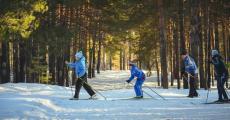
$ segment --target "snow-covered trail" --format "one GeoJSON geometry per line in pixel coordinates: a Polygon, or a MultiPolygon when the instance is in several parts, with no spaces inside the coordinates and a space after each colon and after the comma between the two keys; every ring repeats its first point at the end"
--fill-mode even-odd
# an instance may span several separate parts
{"type": "MultiPolygon", "coordinates": [[[[9,83],[0,85],[0,119],[66,119],[89,120],[134,120],[141,120],[178,119],[213,120],[230,120],[230,104],[210,104],[212,105],[203,104],[206,99],[207,91],[203,90],[198,90],[200,96],[197,98],[188,98],[186,97],[188,90],[179,89],[170,88],[172,89],[151,88],[154,90],[167,99],[168,100],[163,100],[147,88],[144,88],[145,91],[154,96],[155,99],[131,100],[113,100],[119,98],[126,98],[134,96],[133,88],[126,85],[119,83],[128,76],[124,75],[124,77],[118,78],[111,78],[109,79],[104,76],[100,83],[113,83],[114,88],[109,87],[103,84],[104,85],[96,84],[101,80],[89,80],[90,84],[94,84],[95,89],[99,90],[100,86],[104,91],[99,91],[109,99],[104,101],[98,94],[99,100],[83,100],[73,101],[69,100],[72,95],[70,88],[52,85],[20,83],[16,84],[9,83]],[[115,80],[121,79],[119,82],[115,80]],[[120,85],[124,86],[119,88],[120,85]]],[[[213,89],[209,95],[209,101],[214,101],[217,97],[217,91],[213,89]]],[[[83,88],[79,96],[82,98],[88,98],[89,96],[83,88]]],[[[145,97],[149,97],[146,94],[145,97]]],[[[119,76],[122,76],[118,73],[119,76]]]]}

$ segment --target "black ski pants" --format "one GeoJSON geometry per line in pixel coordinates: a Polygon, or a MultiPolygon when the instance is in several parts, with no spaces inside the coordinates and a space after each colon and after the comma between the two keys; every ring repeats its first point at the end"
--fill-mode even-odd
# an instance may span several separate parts
{"type": "Polygon", "coordinates": [[[228,99],[228,97],[224,88],[225,83],[227,79],[226,76],[222,75],[218,75],[217,78],[217,84],[218,94],[219,100],[223,100],[222,96],[223,97],[225,98],[223,99],[228,99]]]}
{"type": "Polygon", "coordinates": [[[192,75],[188,77],[190,77],[189,80],[190,89],[189,90],[189,96],[198,96],[198,93],[197,93],[195,84],[196,80],[195,82],[197,75],[195,74],[190,74],[192,75]]]}
{"type": "Polygon", "coordinates": [[[84,87],[84,88],[91,97],[92,95],[96,94],[93,90],[91,86],[87,83],[87,76],[86,72],[84,76],[83,74],[83,76],[78,78],[76,82],[75,91],[74,99],[75,98],[79,98],[79,93],[82,86],[84,87]]]}

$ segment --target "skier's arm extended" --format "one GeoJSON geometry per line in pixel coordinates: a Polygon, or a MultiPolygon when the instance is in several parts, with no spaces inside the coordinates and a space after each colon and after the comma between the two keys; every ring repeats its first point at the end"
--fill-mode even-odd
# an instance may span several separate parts
{"type": "Polygon", "coordinates": [[[131,75],[129,79],[125,81],[128,83],[130,83],[134,78],[134,76],[131,72],[131,75]]]}
{"type": "Polygon", "coordinates": [[[70,63],[66,61],[64,62],[66,63],[68,67],[73,68],[75,68],[76,64],[75,66],[75,63],[70,63]]]}
{"type": "Polygon", "coordinates": [[[130,81],[134,79],[135,75],[134,77],[134,74],[131,74],[130,78],[127,80],[131,80],[130,81]]]}

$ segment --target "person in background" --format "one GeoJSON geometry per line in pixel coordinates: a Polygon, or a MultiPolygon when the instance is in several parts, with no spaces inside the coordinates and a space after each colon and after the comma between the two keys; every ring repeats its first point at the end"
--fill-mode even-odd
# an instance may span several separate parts
{"type": "MultiPolygon", "coordinates": [[[[190,87],[189,90],[189,95],[187,97],[193,98],[194,97],[198,97],[198,94],[196,90],[195,84],[195,80],[196,80],[198,75],[198,71],[197,66],[194,60],[191,56],[188,55],[186,51],[182,51],[181,53],[181,57],[183,61],[184,65],[184,70],[182,70],[182,74],[183,73],[187,73],[190,87]]],[[[181,76],[186,75],[184,74],[181,76]]]]}
{"type": "Polygon", "coordinates": [[[219,97],[217,101],[217,102],[221,102],[228,101],[228,97],[224,88],[224,85],[228,78],[229,74],[227,69],[226,66],[225,66],[221,56],[220,56],[219,52],[215,49],[214,48],[211,52],[212,58],[211,63],[214,65],[215,77],[217,80],[218,98],[219,97]],[[223,98],[224,96],[224,100],[223,98]]]}

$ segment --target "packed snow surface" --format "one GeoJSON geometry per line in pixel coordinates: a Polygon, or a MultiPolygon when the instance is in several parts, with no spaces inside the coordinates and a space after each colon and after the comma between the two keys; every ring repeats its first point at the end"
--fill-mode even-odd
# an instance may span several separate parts
{"type": "MultiPolygon", "coordinates": [[[[132,85],[124,83],[129,76],[129,71],[104,71],[94,79],[88,79],[89,84],[96,90],[106,97],[105,99],[97,93],[97,100],[85,100],[90,97],[84,89],[81,90],[80,95],[80,100],[69,100],[72,96],[74,89],[74,87],[65,87],[53,85],[30,83],[9,83],[0,85],[0,119],[65,119],[88,120],[161,120],[159,119],[167,120],[176,119],[184,120],[182,119],[201,120],[230,120],[230,104],[202,104],[206,102],[208,90],[199,89],[199,97],[195,98],[190,98],[186,97],[188,93],[188,89],[178,89],[174,88],[164,89],[156,87],[156,76],[148,77],[143,87],[144,92],[150,95],[144,94],[145,99],[126,99],[135,96],[132,85]],[[159,95],[163,96],[167,100],[163,100],[159,95]],[[158,95],[151,90],[153,90],[159,94],[158,95]]],[[[217,89],[212,89],[209,93],[208,102],[217,100],[217,89]]],[[[132,83],[136,83],[134,79],[132,83]]]]}

